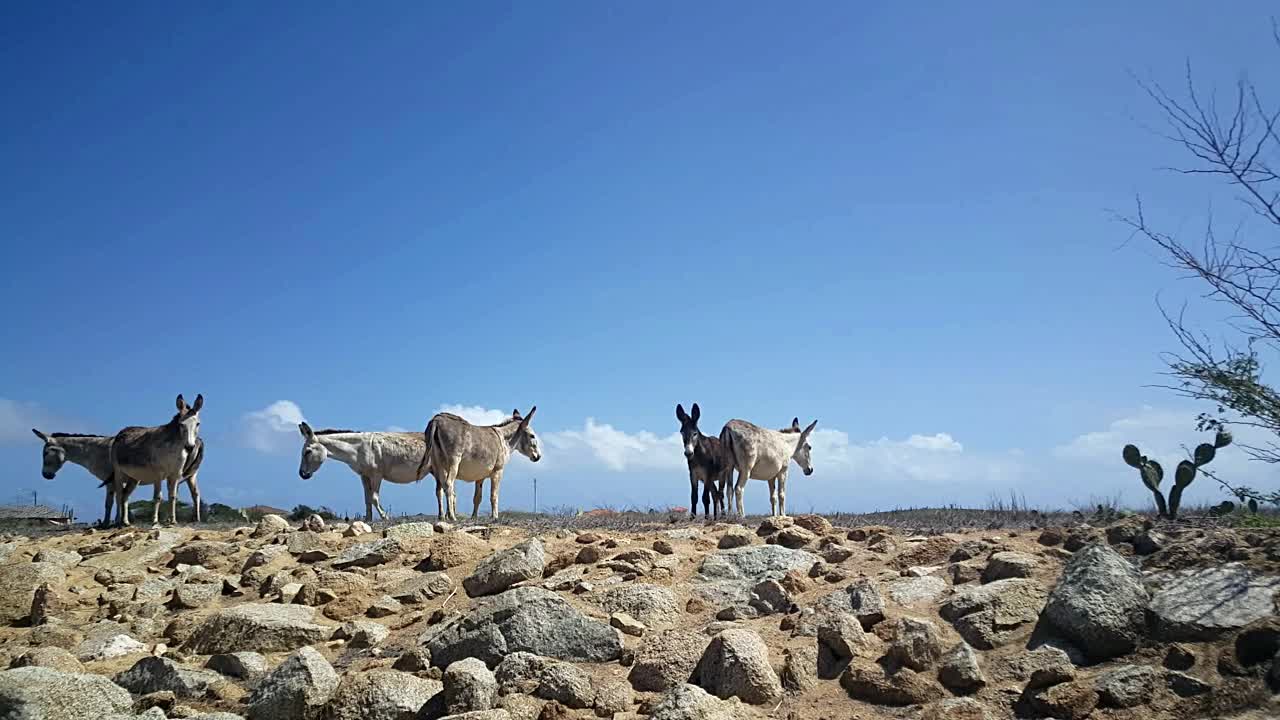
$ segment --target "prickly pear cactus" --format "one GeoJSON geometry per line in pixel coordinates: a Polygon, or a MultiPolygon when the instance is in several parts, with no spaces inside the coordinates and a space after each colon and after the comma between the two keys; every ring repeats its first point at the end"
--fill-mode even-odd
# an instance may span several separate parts
{"type": "Polygon", "coordinates": [[[1131,444],[1125,445],[1122,451],[1122,456],[1126,464],[1139,470],[1141,481],[1152,492],[1160,517],[1176,518],[1180,505],[1183,492],[1195,479],[1198,468],[1205,466],[1215,459],[1217,451],[1231,444],[1232,435],[1227,430],[1218,430],[1212,443],[1203,443],[1197,446],[1193,453],[1193,460],[1183,460],[1176,467],[1174,477],[1174,485],[1170,490],[1167,504],[1164,496],[1159,486],[1163,478],[1163,470],[1159,463],[1144,456],[1136,446],[1131,444]]]}
{"type": "Polygon", "coordinates": [[[1164,496],[1159,487],[1163,477],[1163,470],[1159,463],[1144,456],[1135,445],[1129,444],[1122,449],[1122,456],[1125,462],[1139,471],[1142,482],[1152,493],[1160,516],[1163,517],[1167,515],[1167,509],[1164,496]]]}

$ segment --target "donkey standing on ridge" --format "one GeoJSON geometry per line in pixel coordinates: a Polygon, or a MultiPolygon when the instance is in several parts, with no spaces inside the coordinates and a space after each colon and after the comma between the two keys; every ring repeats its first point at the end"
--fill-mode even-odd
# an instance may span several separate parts
{"type": "Polygon", "coordinates": [[[739,474],[732,498],[736,497],[736,515],[745,517],[743,502],[744,491],[749,479],[764,479],[769,483],[772,516],[786,516],[786,483],[790,460],[794,459],[807,477],[812,474],[811,447],[808,440],[817,423],[817,419],[802,431],[796,417],[791,427],[780,430],[766,429],[743,420],[730,420],[721,431],[720,440],[739,474]]]}
{"type": "MultiPolygon", "coordinates": [[[[477,426],[454,414],[439,413],[432,417],[423,434],[428,448],[418,472],[424,472],[428,465],[437,480],[437,494],[443,492],[447,500],[447,518],[457,521],[455,479],[476,483],[472,518],[477,516],[482,498],[483,483],[486,478],[491,479],[490,494],[491,516],[496,520],[499,515],[499,489],[504,469],[514,449],[536,463],[541,459],[540,442],[529,424],[536,411],[536,405],[524,417],[515,409],[511,418],[495,425],[477,426]]],[[[441,518],[446,517],[445,509],[440,507],[441,518]]]]}
{"type": "Polygon", "coordinates": [[[693,403],[691,415],[686,413],[681,404],[676,405],[676,416],[681,425],[680,432],[688,467],[691,490],[690,517],[696,517],[698,484],[702,481],[704,514],[712,518],[712,502],[714,498],[714,516],[719,517],[724,511],[724,490],[733,468],[732,459],[724,452],[722,442],[716,437],[703,435],[697,425],[700,415],[699,404],[693,403]]]}
{"type": "MultiPolygon", "coordinates": [[[[110,524],[115,495],[110,449],[114,437],[88,434],[58,433],[46,434],[33,428],[33,433],[44,442],[43,452],[42,474],[45,479],[52,480],[67,461],[81,466],[100,481],[100,487],[105,487],[105,506],[102,527],[110,524]]],[[[203,439],[197,441],[198,449],[190,461],[182,479],[189,485],[196,475],[203,456],[203,439]]]]}
{"type": "Polygon", "coordinates": [[[176,525],[177,484],[185,478],[190,486],[195,523],[200,521],[200,497],[195,473],[203,459],[203,445],[198,436],[200,425],[199,413],[203,405],[203,395],[198,395],[193,405],[188,406],[180,393],[176,399],[177,412],[166,425],[148,427],[126,426],[113,439],[110,452],[119,523],[126,526],[131,524],[128,506],[129,497],[138,485],[154,485],[153,524],[159,525],[160,482],[167,482],[170,509],[169,522],[176,525]]]}
{"type": "MultiPolygon", "coordinates": [[[[304,421],[298,425],[304,441],[298,475],[304,480],[310,479],[326,459],[331,456],[350,467],[361,478],[366,511],[365,520],[372,524],[375,507],[382,520],[387,520],[387,515],[380,501],[380,486],[383,481],[405,484],[421,481],[428,470],[421,467],[426,450],[423,434],[415,432],[360,432],[345,430],[327,430],[315,431],[304,421]]],[[[441,489],[437,487],[438,506],[442,507],[443,497],[441,489]]]]}

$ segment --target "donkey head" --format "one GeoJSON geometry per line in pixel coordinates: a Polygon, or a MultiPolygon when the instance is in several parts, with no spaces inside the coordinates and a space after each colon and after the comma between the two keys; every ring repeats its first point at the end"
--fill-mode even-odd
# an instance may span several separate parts
{"type": "Polygon", "coordinates": [[[792,457],[801,468],[805,476],[812,475],[813,469],[811,455],[812,448],[808,441],[818,421],[814,420],[807,428],[801,429],[798,418],[793,418],[792,426],[783,430],[784,433],[798,433],[799,437],[792,457]]]}
{"type": "Polygon", "coordinates": [[[200,425],[199,413],[203,405],[203,394],[198,394],[194,404],[188,406],[180,393],[176,399],[177,412],[170,422],[179,428],[179,432],[186,450],[190,451],[195,449],[197,442],[200,425]]]}
{"type": "Polygon", "coordinates": [[[34,428],[31,431],[44,442],[42,457],[42,476],[47,480],[52,480],[66,461],[66,449],[58,443],[56,439],[34,428]]]}
{"type": "Polygon", "coordinates": [[[533,406],[527,415],[521,416],[518,410],[514,411],[513,419],[518,419],[520,424],[510,442],[513,449],[529,458],[532,462],[538,462],[541,458],[540,441],[529,424],[536,411],[536,406],[533,406]]]}
{"type": "Polygon", "coordinates": [[[318,440],[316,435],[307,422],[301,422],[298,427],[304,439],[299,471],[299,476],[305,480],[310,479],[328,457],[328,451],[318,440]]]}
{"type": "Polygon", "coordinates": [[[700,417],[700,408],[696,402],[692,406],[692,414],[686,414],[681,404],[676,406],[676,416],[681,424],[680,433],[686,458],[693,457],[696,449],[697,440],[701,434],[697,424],[700,417]]]}

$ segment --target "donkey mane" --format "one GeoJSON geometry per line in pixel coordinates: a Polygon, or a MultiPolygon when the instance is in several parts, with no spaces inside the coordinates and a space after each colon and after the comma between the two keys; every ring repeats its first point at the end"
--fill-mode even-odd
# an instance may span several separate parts
{"type": "Polygon", "coordinates": [[[790,427],[779,430],[778,432],[785,434],[797,434],[802,432],[802,430],[790,427]]]}
{"type": "Polygon", "coordinates": [[[346,429],[323,429],[314,432],[314,434],[319,435],[346,434],[357,433],[357,431],[346,429]]]}
{"type": "Polygon", "coordinates": [[[54,432],[49,435],[55,438],[68,438],[91,437],[107,437],[105,436],[96,434],[80,433],[74,433],[54,432]]]}
{"type": "Polygon", "coordinates": [[[476,427],[502,427],[511,423],[520,421],[520,418],[512,417],[495,424],[487,425],[474,424],[462,417],[451,413],[440,413],[440,415],[444,415],[459,420],[461,420],[476,427]]]}

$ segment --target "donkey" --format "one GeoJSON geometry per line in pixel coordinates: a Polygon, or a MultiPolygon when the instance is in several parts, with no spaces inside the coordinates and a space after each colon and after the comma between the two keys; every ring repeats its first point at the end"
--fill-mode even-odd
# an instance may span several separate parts
{"type": "Polygon", "coordinates": [[[691,415],[686,413],[681,404],[676,405],[676,416],[680,424],[680,433],[688,468],[691,491],[690,517],[696,519],[698,483],[703,482],[702,500],[705,516],[712,517],[712,502],[714,498],[714,516],[719,517],[724,511],[724,491],[733,467],[732,460],[724,451],[720,438],[703,435],[697,425],[700,415],[699,404],[693,403],[691,415]]]}
{"type": "MultiPolygon", "coordinates": [[[[298,426],[304,440],[298,475],[304,480],[310,479],[326,459],[331,456],[350,467],[361,478],[364,494],[366,522],[373,523],[373,511],[375,508],[383,521],[388,517],[380,501],[380,486],[383,481],[406,484],[422,481],[428,469],[422,467],[426,449],[423,433],[413,432],[361,432],[331,429],[315,431],[304,421],[298,426]]],[[[443,492],[437,487],[438,506],[443,507],[443,492]]]]}
{"type": "Polygon", "coordinates": [[[203,446],[198,436],[200,425],[199,413],[203,405],[203,395],[198,395],[194,404],[188,406],[180,393],[176,399],[177,412],[166,425],[147,427],[128,426],[115,435],[110,452],[113,469],[113,483],[116,493],[118,523],[126,526],[131,524],[127,501],[138,485],[154,485],[153,524],[159,525],[160,482],[166,482],[168,488],[170,524],[177,524],[177,484],[185,478],[190,486],[195,521],[200,522],[200,500],[196,472],[203,458],[203,446]]]}
{"type": "MultiPolygon", "coordinates": [[[[432,417],[423,433],[427,446],[419,473],[429,466],[437,481],[437,494],[443,492],[447,500],[447,518],[452,521],[457,521],[455,479],[476,483],[472,517],[478,516],[484,479],[491,479],[490,498],[491,514],[494,519],[499,518],[499,491],[503,472],[513,449],[536,463],[541,459],[540,443],[530,424],[536,410],[536,405],[524,417],[515,409],[511,418],[495,425],[477,426],[456,415],[441,412],[432,417]]],[[[446,518],[445,507],[440,507],[440,518],[446,518]]]]}
{"type": "MultiPolygon", "coordinates": [[[[110,524],[115,495],[110,449],[114,437],[88,434],[58,433],[46,434],[33,427],[32,432],[44,442],[42,469],[44,479],[52,480],[67,461],[81,466],[100,481],[99,487],[105,488],[105,506],[102,527],[110,524]]],[[[190,486],[191,480],[195,478],[203,457],[203,439],[197,439],[198,449],[188,461],[182,480],[190,486]]]]}
{"type": "Polygon", "coordinates": [[[808,440],[817,423],[817,419],[802,431],[797,417],[790,427],[779,430],[766,429],[743,420],[730,420],[721,431],[720,440],[738,473],[737,481],[731,501],[736,497],[736,515],[745,517],[743,498],[748,479],[764,479],[769,483],[772,516],[786,516],[786,483],[790,460],[794,459],[807,477],[812,474],[811,447],[808,440]]]}

